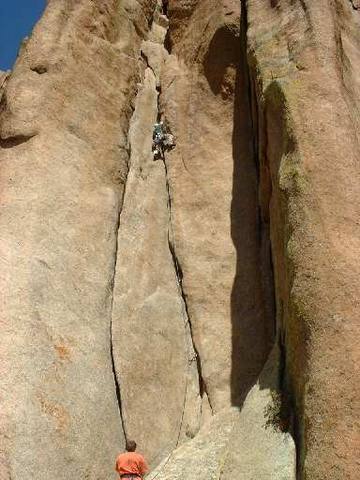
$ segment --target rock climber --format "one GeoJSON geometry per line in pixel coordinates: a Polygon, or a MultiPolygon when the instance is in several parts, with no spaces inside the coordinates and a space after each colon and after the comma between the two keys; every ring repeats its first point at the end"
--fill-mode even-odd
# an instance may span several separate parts
{"type": "Polygon", "coordinates": [[[164,151],[173,148],[175,144],[173,135],[168,132],[163,122],[161,121],[154,124],[153,135],[153,150],[154,158],[163,157],[164,151]]]}
{"type": "Polygon", "coordinates": [[[126,452],[119,454],[116,460],[116,464],[115,469],[118,472],[119,476],[125,480],[142,479],[147,472],[148,468],[147,464],[143,456],[136,452],[137,445],[135,441],[131,440],[127,440],[126,445],[126,452]]]}
{"type": "Polygon", "coordinates": [[[154,124],[153,135],[153,149],[154,157],[156,157],[159,155],[163,156],[163,145],[165,138],[165,136],[164,125],[162,121],[154,124]]]}

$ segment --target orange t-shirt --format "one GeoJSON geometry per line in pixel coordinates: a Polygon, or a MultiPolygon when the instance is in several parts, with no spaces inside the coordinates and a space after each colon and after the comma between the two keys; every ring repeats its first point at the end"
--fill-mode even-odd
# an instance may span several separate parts
{"type": "Polygon", "coordinates": [[[119,475],[129,474],[133,474],[138,475],[141,477],[148,471],[148,467],[144,458],[141,454],[134,452],[127,452],[118,455],[116,462],[116,466],[115,468],[119,475]]]}

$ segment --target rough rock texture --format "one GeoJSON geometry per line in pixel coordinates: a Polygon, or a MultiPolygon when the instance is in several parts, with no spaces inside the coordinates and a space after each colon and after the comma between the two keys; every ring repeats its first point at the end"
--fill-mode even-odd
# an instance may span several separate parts
{"type": "Polygon", "coordinates": [[[29,40],[25,40],[11,75],[0,72],[0,257],[1,261],[0,428],[0,480],[112,479],[115,454],[123,447],[125,438],[134,437],[154,468],[148,479],[336,480],[359,479],[359,391],[356,382],[359,360],[357,311],[359,306],[359,134],[360,85],[357,73],[360,62],[359,4],[354,0],[163,0],[51,0],[29,40]],[[153,122],[164,119],[175,136],[176,147],[154,162],[151,150],[153,122]]]}
{"type": "Polygon", "coordinates": [[[278,352],[275,348],[257,382],[250,391],[245,401],[241,412],[236,408],[225,409],[214,415],[210,421],[205,424],[194,439],[186,443],[177,449],[170,455],[149,475],[149,480],[173,480],[186,478],[219,479],[229,480],[235,477],[243,478],[247,480],[267,479],[286,480],[296,480],[296,470],[295,446],[291,435],[282,433],[269,418],[276,407],[273,394],[278,390],[278,352]]]}
{"type": "Polygon", "coordinates": [[[1,372],[0,478],[59,479],[79,478],[83,479],[112,478],[114,456],[123,443],[123,439],[111,360],[110,322],[118,221],[127,169],[127,127],[131,112],[131,102],[139,76],[139,67],[136,61],[141,40],[127,12],[114,1],[56,1],[51,2],[28,43],[24,46],[1,99],[1,218],[1,338],[0,360],[1,372]],[[120,25],[131,42],[128,47],[117,43],[120,25]]]}
{"type": "MultiPolygon", "coordinates": [[[[247,89],[246,53],[242,47],[244,33],[238,2],[201,2],[191,2],[193,9],[191,20],[180,31],[174,31],[174,46],[164,68],[163,81],[163,111],[177,138],[177,148],[166,157],[172,198],[174,227],[174,243],[183,277],[183,285],[194,336],[195,345],[201,359],[202,379],[214,413],[230,405],[240,405],[244,396],[257,379],[270,348],[274,333],[272,298],[268,286],[270,278],[269,245],[266,236],[259,238],[260,225],[257,210],[257,181],[252,139],[250,107],[247,89]]],[[[184,14],[188,14],[189,2],[169,2],[169,15],[179,16],[183,4],[184,14]]]]}
{"type": "MultiPolygon", "coordinates": [[[[177,445],[182,428],[186,429],[188,435],[193,436],[199,428],[200,402],[199,382],[195,353],[192,345],[187,318],[171,244],[171,216],[165,166],[163,160],[153,161],[152,148],[152,129],[158,114],[156,79],[150,67],[144,73],[144,80],[137,97],[134,114],[131,121],[129,136],[131,155],[119,231],[114,295],[112,328],[116,371],[121,389],[121,403],[123,410],[124,429],[129,438],[136,438],[140,448],[155,464],[177,445]],[[191,417],[184,416],[184,412],[191,407],[191,417]],[[131,255],[126,254],[129,244],[133,246],[131,255]],[[184,420],[196,425],[185,425],[184,420]]],[[[149,63],[154,59],[148,41],[146,45],[149,63]]]]}
{"type": "Polygon", "coordinates": [[[359,164],[359,80],[354,73],[360,64],[360,17],[348,1],[286,2],[265,2],[250,0],[248,4],[248,33],[253,85],[254,109],[258,111],[258,143],[263,219],[270,224],[275,276],[278,324],[284,344],[286,377],[284,383],[296,406],[296,433],[299,450],[299,477],[312,480],[329,479],[357,479],[360,473],[357,452],[360,446],[359,423],[360,406],[358,385],[353,381],[359,374],[358,313],[360,292],[358,255],[360,251],[359,218],[360,177],[359,164]]]}
{"type": "Polygon", "coordinates": [[[9,71],[6,72],[0,71],[0,102],[4,91],[8,77],[9,77],[10,73],[9,71]]]}
{"type": "Polygon", "coordinates": [[[279,384],[280,352],[275,345],[256,385],[252,388],[247,397],[229,439],[226,458],[222,466],[222,478],[228,480],[237,476],[249,480],[265,479],[296,480],[296,458],[295,445],[290,433],[283,433],[279,422],[280,418],[275,418],[278,413],[279,384]]]}
{"type": "Polygon", "coordinates": [[[195,438],[176,449],[170,456],[166,457],[162,464],[149,475],[149,480],[174,480],[188,478],[194,478],[216,480],[221,476],[222,466],[226,458],[227,446],[234,424],[239,415],[236,408],[230,408],[218,413],[203,427],[195,438]]]}

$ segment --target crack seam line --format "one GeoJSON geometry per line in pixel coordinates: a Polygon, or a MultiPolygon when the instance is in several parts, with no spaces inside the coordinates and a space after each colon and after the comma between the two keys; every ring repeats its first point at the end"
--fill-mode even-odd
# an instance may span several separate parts
{"type": "MultiPolygon", "coordinates": [[[[174,452],[179,445],[184,423],[186,404],[187,404],[189,383],[190,368],[191,362],[189,361],[190,357],[188,344],[186,338],[188,334],[190,334],[190,339],[194,352],[197,355],[192,336],[187,306],[181,283],[181,278],[179,272],[179,266],[171,239],[173,235],[172,222],[172,214],[171,203],[170,186],[168,178],[168,173],[165,158],[165,153],[163,150],[162,155],[162,161],[164,169],[164,173],[167,197],[168,221],[167,236],[168,248],[173,264],[173,265],[178,293],[182,300],[182,305],[184,324],[184,334],[185,350],[187,353],[187,370],[185,380],[185,385],[183,399],[182,411],[178,429],[177,439],[174,447],[168,456],[164,464],[158,473],[152,480],[154,480],[164,469],[172,457],[174,452]],[[186,325],[189,325],[189,333],[186,331],[186,325]]],[[[156,80],[159,80],[160,90],[156,86],[157,98],[157,119],[161,115],[160,111],[161,81],[151,65],[148,57],[142,49],[141,51],[141,56],[146,65],[152,72],[156,80]]],[[[198,367],[199,383],[199,393],[201,393],[201,384],[202,378],[198,367]]],[[[163,45],[164,50],[166,51],[165,45],[163,45]]]]}
{"type": "MultiPolygon", "coordinates": [[[[180,285],[179,278],[176,265],[176,262],[172,248],[173,248],[170,237],[171,221],[171,212],[168,208],[169,215],[168,232],[167,238],[168,242],[168,247],[170,255],[172,259],[178,292],[178,293],[182,299],[182,306],[184,322],[184,336],[185,350],[187,353],[187,369],[185,381],[184,397],[181,417],[179,427],[178,435],[174,450],[178,447],[183,426],[186,406],[188,394],[190,367],[188,347],[186,340],[187,333],[186,330],[186,324],[189,324],[186,305],[183,297],[183,293],[180,285]]],[[[200,390],[200,383],[199,388],[200,390]]]]}
{"type": "MultiPolygon", "coordinates": [[[[116,370],[115,363],[113,339],[113,317],[114,295],[116,276],[119,239],[119,234],[121,223],[121,216],[126,199],[127,183],[131,167],[131,160],[132,148],[130,137],[130,131],[132,120],[135,114],[136,108],[134,108],[129,122],[127,134],[127,144],[126,149],[128,153],[127,169],[125,181],[119,209],[117,222],[115,230],[116,232],[116,240],[114,256],[114,260],[112,284],[112,297],[111,302],[110,325],[110,352],[114,382],[120,418],[125,441],[127,441],[128,438],[126,426],[122,405],[120,382],[116,370]]],[[[138,96],[139,92],[134,97],[138,96]]],[[[143,84],[143,78],[142,80],[142,86],[143,84]]]]}
{"type": "MultiPolygon", "coordinates": [[[[168,246],[169,251],[173,264],[177,287],[178,293],[181,297],[183,301],[183,306],[185,315],[185,320],[184,327],[186,326],[186,322],[189,323],[186,304],[180,281],[176,258],[175,254],[171,240],[172,224],[171,202],[170,189],[168,178],[167,166],[165,160],[165,153],[163,152],[162,160],[164,168],[164,172],[167,196],[168,220],[167,236],[168,246]]],[[[182,413],[180,421],[178,435],[174,450],[178,447],[182,430],[184,418],[187,399],[188,387],[188,378],[190,366],[189,363],[189,353],[187,361],[188,359],[187,377],[185,383],[184,399],[183,404],[182,413]]],[[[160,99],[160,94],[158,94],[157,99],[157,115],[159,116],[160,109],[159,105],[160,99]]],[[[185,332],[185,343],[186,341],[186,330],[185,332]]],[[[187,351],[187,345],[186,348],[187,351]]]]}
{"type": "MultiPolygon", "coordinates": [[[[247,0],[241,0],[241,6],[243,9],[241,21],[244,32],[244,36],[242,40],[246,44],[243,44],[243,55],[246,69],[245,73],[247,77],[248,85],[248,98],[251,116],[254,154],[255,160],[258,164],[259,171],[258,173],[260,176],[260,161],[262,153],[259,146],[260,136],[260,129],[261,127],[259,105],[256,88],[256,81],[249,66],[248,33],[248,11],[247,0]],[[257,123],[254,119],[254,110],[257,115],[257,123]]],[[[292,435],[295,446],[295,473],[297,479],[301,473],[301,457],[299,440],[296,435],[292,435]]],[[[277,310],[275,306],[275,344],[278,341],[280,352],[286,347],[281,341],[281,330],[283,325],[283,318],[278,326],[277,310]]],[[[280,393],[286,393],[280,379],[286,375],[286,360],[281,360],[277,379],[280,393]]],[[[261,114],[263,117],[263,122],[265,143],[264,150],[266,156],[268,139],[267,128],[266,103],[261,114]]],[[[310,18],[304,0],[299,0],[306,14],[306,18],[310,18]]],[[[273,269],[272,244],[270,240],[270,260],[273,269]]],[[[295,411],[293,411],[295,424],[298,420],[295,411]]],[[[273,282],[274,280],[274,270],[273,273],[273,282]]],[[[311,23],[309,19],[310,27],[311,23]]]]}
{"type": "MultiPolygon", "coordinates": [[[[112,297],[111,302],[110,325],[110,352],[113,376],[119,412],[123,432],[126,442],[128,437],[127,433],[126,424],[123,412],[122,405],[120,383],[116,370],[115,365],[113,337],[113,315],[114,295],[118,253],[119,235],[121,220],[121,216],[126,197],[127,183],[131,167],[131,155],[132,147],[131,149],[130,131],[132,120],[136,110],[134,107],[129,123],[127,137],[128,142],[126,148],[128,152],[128,156],[127,169],[122,196],[119,209],[117,222],[115,230],[116,232],[116,240],[114,256],[114,260],[112,284],[112,297]]],[[[146,55],[145,56],[141,50],[141,57],[146,63],[149,69],[155,74],[148,62],[146,55]]],[[[139,92],[135,95],[135,99],[139,93],[139,92]]],[[[141,83],[143,84],[143,79],[141,83]]]]}
{"type": "Polygon", "coordinates": [[[141,57],[145,64],[147,68],[149,68],[152,72],[155,78],[156,81],[157,79],[157,75],[156,75],[154,70],[152,66],[150,65],[148,57],[143,51],[142,49],[141,52],[141,57]]]}
{"type": "MultiPolygon", "coordinates": [[[[162,162],[163,160],[167,194],[168,192],[168,211],[169,215],[168,228],[168,237],[167,235],[169,252],[173,261],[174,269],[178,291],[180,295],[183,300],[184,307],[186,320],[184,326],[188,323],[190,328],[190,323],[188,319],[187,313],[187,309],[185,301],[182,290],[180,284],[180,280],[178,274],[178,270],[176,261],[176,257],[174,255],[170,238],[171,222],[171,212],[170,205],[171,203],[169,186],[167,174],[167,169],[165,161],[165,157],[163,154],[162,162]]],[[[179,425],[177,439],[174,447],[167,457],[159,471],[154,477],[151,477],[151,480],[155,480],[164,470],[167,465],[173,456],[178,446],[179,446],[185,414],[185,409],[187,400],[188,384],[188,378],[186,378],[185,385],[184,398],[181,417],[179,425]]],[[[188,368],[187,377],[189,372],[190,366],[188,361],[188,368]]],[[[195,347],[194,350],[196,352],[195,347]]],[[[159,113],[159,107],[158,110],[159,113]]],[[[191,339],[192,342],[192,336],[191,339]]]]}
{"type": "MultiPolygon", "coordinates": [[[[195,344],[193,334],[193,329],[189,313],[185,294],[182,283],[182,269],[176,253],[175,241],[171,242],[170,231],[172,235],[173,240],[174,238],[172,216],[171,190],[170,185],[167,165],[165,156],[165,152],[163,152],[162,161],[164,165],[166,186],[168,198],[169,221],[168,240],[169,249],[172,257],[177,281],[179,293],[183,301],[185,312],[186,321],[189,327],[190,336],[193,349],[195,353],[199,380],[199,393],[202,399],[204,391],[207,395],[209,406],[213,414],[213,407],[211,403],[207,385],[203,377],[202,371],[201,358],[195,344]]],[[[159,107],[161,93],[158,94],[158,117],[160,114],[160,105],[159,107]]],[[[181,157],[185,170],[189,173],[182,154],[181,152],[181,157]]],[[[144,53],[144,59],[150,68],[152,69],[148,62],[148,59],[144,53]]],[[[193,82],[191,77],[190,89],[192,89],[193,82]]],[[[166,50],[165,44],[164,49],[166,50]]]]}
{"type": "MultiPolygon", "coordinates": [[[[119,235],[121,220],[121,215],[126,196],[127,181],[131,166],[131,142],[129,139],[129,135],[132,117],[129,122],[128,135],[127,133],[128,143],[128,167],[124,184],[124,188],[118,214],[117,224],[115,229],[116,235],[116,239],[114,255],[113,275],[111,289],[112,287],[112,293],[110,313],[110,353],[112,369],[118,406],[119,414],[124,435],[126,442],[128,438],[126,428],[126,424],[123,413],[122,406],[120,383],[116,371],[115,364],[113,340],[113,313],[114,297],[115,283],[118,253],[119,235]]],[[[150,65],[147,57],[141,49],[140,54],[142,59],[146,65],[152,72],[155,78],[156,78],[155,72],[150,65]]],[[[185,409],[183,408],[182,416],[177,440],[175,449],[178,446],[181,432],[185,409]]],[[[171,452],[167,461],[169,460],[172,453],[171,452]]],[[[135,111],[135,107],[132,116],[133,118],[135,111]]],[[[184,406],[187,398],[185,396],[184,406]]],[[[187,391],[187,385],[186,387],[185,395],[187,391]]],[[[134,96],[137,97],[138,94],[134,96]]]]}
{"type": "Polygon", "coordinates": [[[172,207],[170,186],[167,166],[164,153],[162,161],[164,165],[166,185],[168,196],[169,223],[168,236],[168,240],[169,250],[173,261],[179,293],[182,299],[185,311],[186,324],[188,324],[192,346],[195,353],[198,373],[199,377],[199,392],[202,398],[203,392],[206,393],[211,410],[213,413],[213,407],[211,403],[206,383],[203,377],[202,372],[201,359],[193,338],[193,330],[191,322],[185,293],[182,284],[182,270],[178,258],[176,254],[174,242],[171,241],[170,232],[173,232],[172,223],[172,207]]]}
{"type": "Polygon", "coordinates": [[[5,89],[7,82],[10,76],[10,73],[9,72],[5,72],[4,76],[3,77],[1,84],[0,82],[0,92],[1,90],[1,89],[5,89]]]}
{"type": "MultiPolygon", "coordinates": [[[[184,310],[186,321],[185,319],[184,327],[186,326],[186,322],[190,325],[187,313],[187,308],[183,292],[181,286],[176,258],[170,236],[172,231],[171,208],[170,186],[169,185],[167,167],[165,160],[165,153],[163,152],[162,158],[167,196],[168,219],[167,238],[169,252],[173,262],[174,270],[178,292],[183,301],[184,310]]],[[[186,362],[188,364],[185,382],[184,397],[181,416],[179,424],[177,438],[174,446],[172,450],[168,455],[162,466],[156,475],[150,478],[151,480],[155,480],[164,470],[173,456],[176,450],[179,445],[184,421],[188,389],[188,378],[190,366],[189,361],[186,362]]],[[[142,57],[154,75],[155,79],[157,78],[152,68],[149,64],[147,56],[142,52],[142,57]]],[[[157,118],[160,114],[159,100],[160,102],[160,93],[157,94],[157,118]]]]}
{"type": "MultiPolygon", "coordinates": [[[[189,327],[190,338],[192,346],[196,356],[199,381],[199,395],[202,391],[202,386],[206,386],[202,377],[201,370],[201,366],[199,369],[199,356],[193,340],[192,329],[185,294],[182,287],[181,268],[175,252],[175,247],[170,237],[173,236],[172,219],[172,211],[170,185],[168,176],[168,172],[164,150],[161,158],[164,168],[165,180],[167,195],[168,219],[168,226],[167,237],[169,252],[172,259],[178,292],[182,300],[184,311],[184,315],[185,339],[186,337],[186,323],[189,327]]],[[[175,446],[168,456],[157,474],[150,479],[155,480],[164,470],[173,456],[179,444],[183,426],[187,399],[188,385],[188,379],[186,377],[183,407],[178,432],[178,434],[175,446]]],[[[150,68],[156,79],[157,77],[153,69],[150,65],[147,57],[142,50],[141,55],[148,68],[150,68]]],[[[158,93],[157,102],[157,116],[160,117],[160,99],[161,93],[158,93]]],[[[187,377],[188,377],[191,363],[188,355],[188,368],[187,377]]],[[[186,349],[188,352],[188,348],[186,345],[186,349]]]]}
{"type": "MultiPolygon", "coordinates": [[[[168,248],[172,259],[174,270],[179,296],[181,297],[183,305],[183,311],[185,335],[185,343],[186,341],[186,325],[189,325],[189,330],[191,343],[196,356],[197,354],[193,340],[186,301],[181,282],[181,278],[179,274],[179,264],[175,253],[174,246],[171,240],[171,235],[173,238],[171,198],[167,166],[165,159],[165,153],[163,150],[162,162],[163,162],[167,196],[168,218],[168,229],[167,234],[168,248]]],[[[185,410],[187,400],[189,381],[186,377],[182,416],[180,421],[178,437],[175,448],[179,445],[180,437],[183,425],[185,410]]],[[[160,81],[160,91],[157,97],[157,116],[160,116],[161,80],[160,81]]],[[[143,51],[142,55],[148,66],[152,71],[155,77],[157,77],[153,69],[149,63],[149,59],[143,51]]],[[[188,345],[186,343],[187,359],[188,366],[187,376],[188,377],[190,368],[188,345]]],[[[201,393],[200,372],[198,368],[199,382],[199,394],[201,393]]],[[[165,46],[165,40],[163,45],[164,51],[168,51],[165,46]]],[[[162,1],[162,7],[164,13],[164,2],[162,1]]]]}
{"type": "MultiPolygon", "coordinates": [[[[128,176],[129,174],[130,168],[128,165],[124,187],[120,204],[119,209],[117,221],[115,230],[116,234],[114,257],[113,275],[111,288],[112,292],[110,315],[110,354],[116,395],[120,419],[125,441],[127,441],[126,423],[124,417],[122,407],[121,393],[120,384],[116,371],[115,364],[114,352],[113,337],[113,317],[114,295],[117,264],[118,253],[119,235],[121,219],[122,208],[125,202],[127,181],[128,176]]],[[[131,154],[129,150],[129,165],[130,163],[130,156],[131,154]]],[[[129,126],[129,130],[131,121],[130,119],[129,126]]]]}

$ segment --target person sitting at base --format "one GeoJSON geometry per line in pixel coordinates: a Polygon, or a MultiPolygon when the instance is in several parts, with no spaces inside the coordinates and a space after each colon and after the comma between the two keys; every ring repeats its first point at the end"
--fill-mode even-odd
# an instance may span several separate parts
{"type": "Polygon", "coordinates": [[[121,478],[132,480],[138,478],[142,479],[148,471],[148,467],[146,462],[144,458],[141,454],[135,452],[137,445],[135,441],[131,440],[127,440],[126,445],[126,452],[119,454],[116,460],[116,464],[115,469],[118,473],[121,478]]]}

